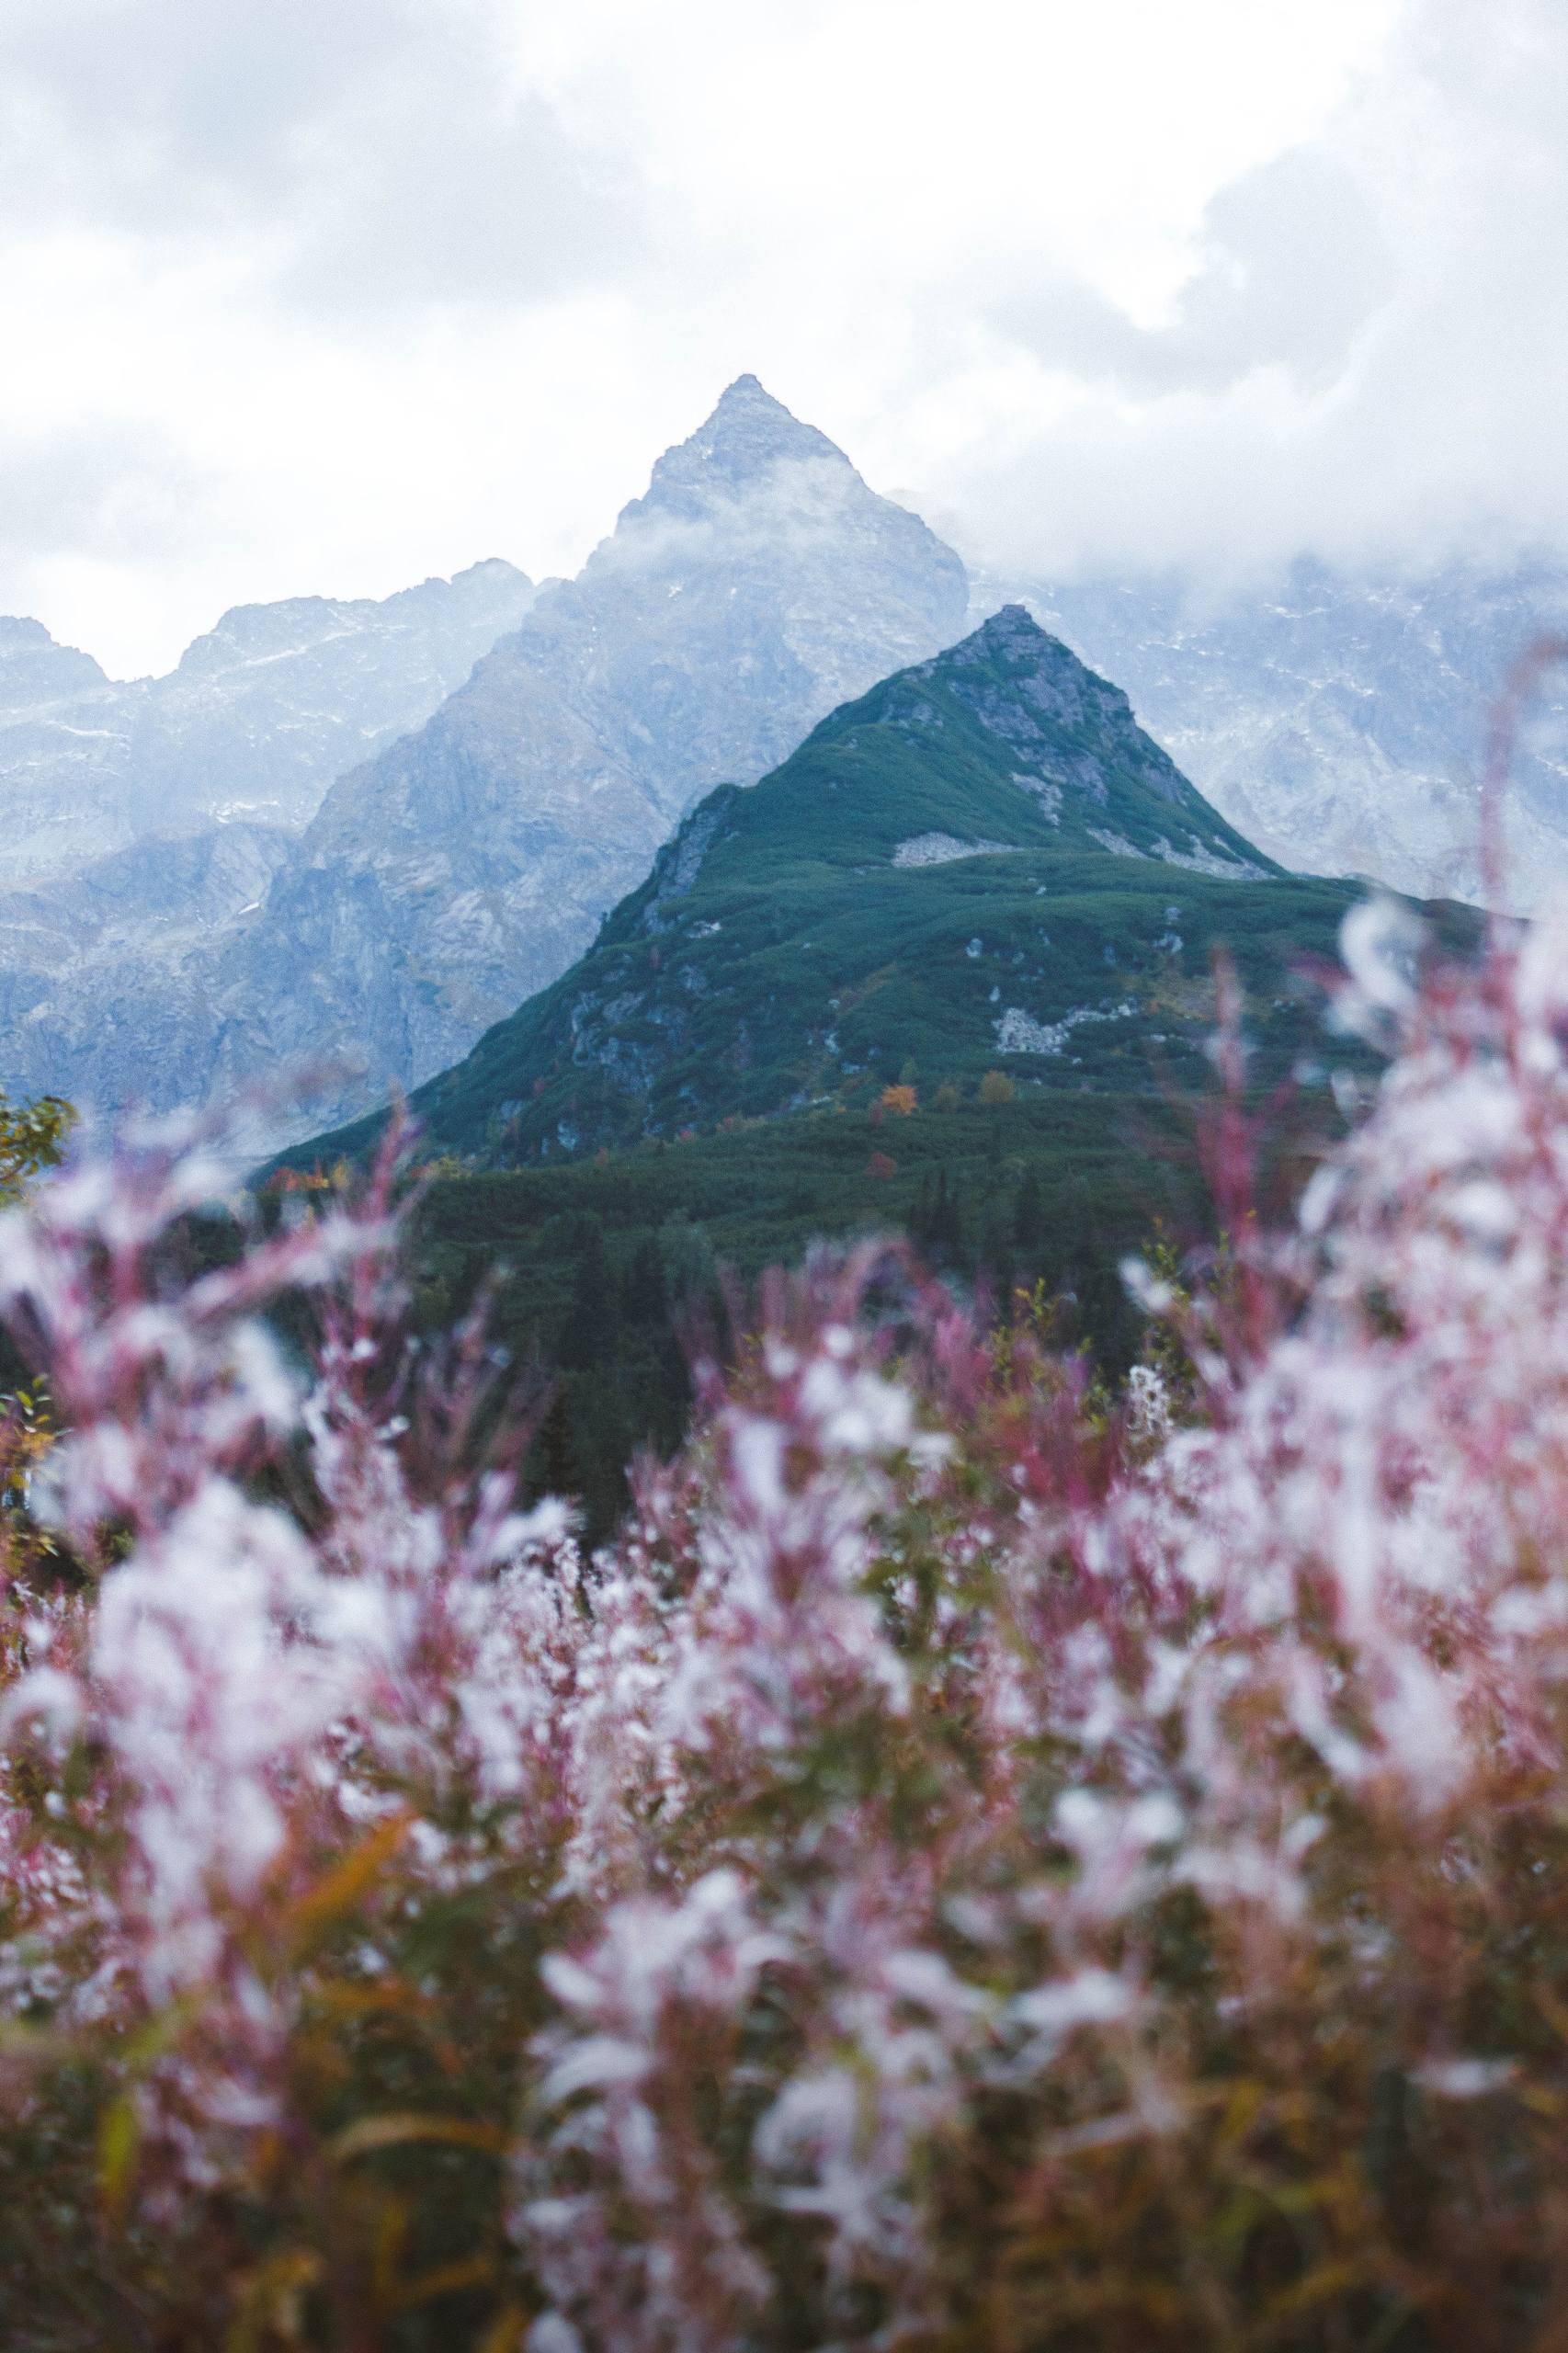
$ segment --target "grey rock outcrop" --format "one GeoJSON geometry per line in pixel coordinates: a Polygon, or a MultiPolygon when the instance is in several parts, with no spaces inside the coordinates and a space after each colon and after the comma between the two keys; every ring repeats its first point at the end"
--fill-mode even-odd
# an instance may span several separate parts
{"type": "MultiPolygon", "coordinates": [[[[1517,657],[1542,632],[1561,631],[1568,612],[1568,572],[1540,563],[1499,572],[1456,564],[1422,577],[1350,578],[1303,561],[1271,592],[1203,606],[1174,580],[1036,584],[1016,590],[1043,624],[1128,688],[1142,722],[1225,816],[1276,858],[1301,872],[1363,875],[1418,895],[1483,896],[1480,785],[1490,709],[1517,657]]],[[[1558,681],[1521,740],[1509,799],[1505,900],[1520,913],[1539,912],[1568,890],[1568,710],[1558,681]]],[[[1000,592],[978,583],[976,611],[1000,592]]]]}
{"type": "Polygon", "coordinates": [[[79,1103],[168,1105],[203,1100],[210,1090],[212,941],[224,926],[259,905],[290,844],[283,830],[237,820],[194,834],[143,838],[87,863],[79,872],[0,892],[0,1037],[6,1040],[6,1085],[18,1093],[62,1092],[79,1103]]]}

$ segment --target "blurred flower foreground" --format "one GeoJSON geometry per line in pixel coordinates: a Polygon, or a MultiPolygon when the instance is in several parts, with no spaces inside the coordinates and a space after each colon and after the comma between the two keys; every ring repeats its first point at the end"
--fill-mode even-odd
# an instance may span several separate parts
{"type": "Polygon", "coordinates": [[[998,1340],[886,1253],[777,1283],[738,1372],[710,1380],[687,1453],[645,1477],[624,1536],[587,1560],[559,1506],[520,1513],[475,1334],[426,1366],[400,1338],[396,1233],[382,1183],[192,1273],[180,1230],[215,1181],[200,1150],[141,1142],[48,1176],[0,1231],[0,1290],[23,1357],[46,1373],[58,1439],[17,1427],[0,1643],[0,2291],[7,2347],[734,2353],[737,2348],[1365,2348],[1562,2347],[1568,2325],[1568,945],[1542,931],[1414,983],[1390,914],[1352,918],[1342,1009],[1393,1055],[1367,1115],[1311,1182],[1294,1229],[1269,1236],[1246,1211],[1247,1128],[1237,1102],[1217,1120],[1215,1174],[1232,1244],[1207,1294],[1134,1269],[1161,1335],[1114,1406],[1028,1325],[998,1340]],[[278,1340],[279,1300],[315,1300],[313,1354],[278,1340]]]}

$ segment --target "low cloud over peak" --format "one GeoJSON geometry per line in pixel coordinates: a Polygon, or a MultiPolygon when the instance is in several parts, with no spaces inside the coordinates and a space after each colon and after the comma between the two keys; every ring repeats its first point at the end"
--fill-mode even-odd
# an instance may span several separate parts
{"type": "Polygon", "coordinates": [[[1458,0],[1323,0],[1310,10],[1200,0],[1177,12],[1128,0],[1088,13],[1052,0],[1002,0],[966,43],[937,0],[767,0],[739,13],[715,0],[587,0],[550,15],[517,0],[11,0],[0,28],[0,289],[12,347],[0,397],[0,470],[13,525],[0,566],[0,609],[28,609],[121,668],[156,666],[226,604],[304,590],[381,593],[498,545],[533,574],[574,570],[662,449],[688,436],[722,385],[749,372],[976,557],[1017,569],[1187,567],[1213,579],[1260,574],[1307,549],[1346,563],[1568,540],[1568,470],[1555,413],[1568,356],[1568,32],[1557,0],[1481,12],[1458,0]]]}

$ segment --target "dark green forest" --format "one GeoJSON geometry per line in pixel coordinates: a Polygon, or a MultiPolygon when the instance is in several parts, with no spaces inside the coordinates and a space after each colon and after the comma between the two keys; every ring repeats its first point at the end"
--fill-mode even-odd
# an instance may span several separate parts
{"type": "MultiPolygon", "coordinates": [[[[923,1265],[1007,1319],[1023,1293],[1050,1303],[1053,1332],[1114,1379],[1136,1353],[1142,1325],[1119,1272],[1124,1256],[1163,1238],[1179,1251],[1215,1238],[1192,1109],[1148,1094],[1062,1094],[897,1113],[841,1112],[733,1125],[714,1133],[542,1169],[436,1175],[423,1196],[414,1232],[416,1320],[431,1334],[447,1329],[484,1292],[491,1331],[523,1390],[547,1398],[530,1469],[532,1484],[581,1496],[591,1535],[605,1532],[626,1499],[625,1466],[640,1449],[668,1452],[681,1437],[690,1400],[688,1352],[734,1347],[763,1270],[799,1265],[814,1245],[875,1235],[906,1238],[923,1265]]],[[[1335,1115],[1318,1091],[1298,1102],[1278,1138],[1270,1182],[1276,1196],[1291,1188],[1335,1115]]]]}

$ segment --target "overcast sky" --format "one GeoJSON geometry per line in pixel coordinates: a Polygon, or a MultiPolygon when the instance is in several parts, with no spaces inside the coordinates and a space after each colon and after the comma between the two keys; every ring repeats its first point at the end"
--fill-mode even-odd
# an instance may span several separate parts
{"type": "Polygon", "coordinates": [[[1252,578],[1302,547],[1362,563],[1568,540],[1568,0],[0,0],[0,610],[31,612],[122,674],[164,665],[229,603],[299,593],[375,594],[498,553],[540,574],[574,569],[668,445],[745,369],[977,559],[1025,572],[1184,564],[1216,581],[1252,578]]]}

